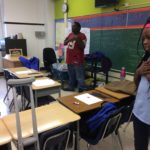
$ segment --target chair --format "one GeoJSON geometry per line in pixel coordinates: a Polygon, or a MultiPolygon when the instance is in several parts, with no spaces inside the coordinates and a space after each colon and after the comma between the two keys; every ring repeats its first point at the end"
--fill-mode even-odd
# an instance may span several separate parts
{"type": "Polygon", "coordinates": [[[96,63],[93,71],[94,75],[94,86],[96,86],[97,78],[97,73],[102,72],[104,73],[105,77],[105,83],[108,83],[108,73],[110,70],[112,66],[112,62],[111,61],[108,57],[105,56],[103,57],[98,61],[96,63]]]}
{"type": "Polygon", "coordinates": [[[10,72],[6,69],[2,70],[4,71],[4,75],[6,82],[6,84],[7,92],[3,100],[4,104],[5,103],[6,97],[8,101],[9,99],[8,95],[11,89],[11,86],[8,86],[7,82],[8,80],[13,78],[13,77],[10,72]]]}
{"type": "MultiPolygon", "coordinates": [[[[122,113],[122,108],[123,110],[122,106],[121,108],[111,111],[111,112],[108,118],[105,118],[105,120],[103,120],[99,126],[97,126],[97,128],[93,130],[91,127],[91,130],[87,124],[85,125],[87,126],[82,127],[82,130],[80,130],[80,134],[81,138],[82,138],[87,142],[87,146],[88,150],[90,149],[91,145],[95,145],[108,136],[111,135],[117,138],[118,138],[119,143],[120,141],[118,134],[116,134],[116,132],[118,128],[120,120],[122,113]],[[84,127],[84,131],[83,129],[84,127]]],[[[119,145],[120,143],[120,148],[122,148],[122,144],[120,142],[119,145]]],[[[99,122],[96,122],[97,125],[99,122]]],[[[104,113],[103,115],[105,115],[104,113]]],[[[93,115],[92,116],[93,118],[93,115]]],[[[95,118],[95,115],[94,116],[95,118]]],[[[91,120],[91,117],[90,118],[91,120]]]]}
{"type": "Polygon", "coordinates": [[[41,150],[66,150],[67,148],[70,135],[70,131],[68,126],[67,125],[65,126],[56,128],[52,130],[47,131],[43,133],[41,133],[39,137],[40,141],[41,150]]]}
{"type": "Polygon", "coordinates": [[[112,66],[112,64],[111,60],[107,57],[101,54],[100,57],[94,57],[91,59],[90,60],[86,59],[87,63],[90,62],[90,64],[88,64],[88,65],[85,69],[85,71],[87,71],[91,72],[91,76],[93,79],[93,84],[94,82],[93,86],[96,87],[97,81],[97,73],[102,72],[104,73],[105,77],[105,83],[108,83],[108,74],[112,66]]]}
{"type": "Polygon", "coordinates": [[[120,133],[119,130],[121,126],[122,128],[122,124],[126,123],[125,127],[123,128],[123,132],[125,132],[127,127],[128,127],[129,124],[132,120],[132,111],[134,103],[135,102],[131,102],[131,103],[123,107],[121,114],[122,114],[120,120],[117,130],[115,132],[117,136],[122,150],[123,150],[123,145],[121,139],[120,133]]]}
{"type": "Polygon", "coordinates": [[[55,52],[53,48],[44,48],[43,51],[43,57],[44,67],[46,70],[52,74],[53,74],[52,69],[52,64],[57,62],[56,56],[55,52]]]}

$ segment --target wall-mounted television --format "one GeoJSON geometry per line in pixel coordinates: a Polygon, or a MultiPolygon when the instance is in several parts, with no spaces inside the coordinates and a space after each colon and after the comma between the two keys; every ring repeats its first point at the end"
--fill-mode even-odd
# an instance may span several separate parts
{"type": "Polygon", "coordinates": [[[119,0],[95,0],[95,7],[106,7],[111,5],[115,5],[119,3],[119,0]]]}

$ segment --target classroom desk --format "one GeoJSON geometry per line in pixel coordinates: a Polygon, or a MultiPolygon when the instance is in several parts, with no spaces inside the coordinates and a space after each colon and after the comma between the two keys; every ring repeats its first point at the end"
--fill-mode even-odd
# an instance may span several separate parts
{"type": "Polygon", "coordinates": [[[98,87],[94,89],[97,90],[99,92],[106,94],[110,96],[121,100],[121,99],[125,99],[130,97],[131,95],[119,92],[114,92],[109,90],[104,87],[98,87]]]}
{"type": "Polygon", "coordinates": [[[18,78],[21,79],[31,77],[36,77],[35,80],[38,81],[43,80],[43,83],[42,82],[39,86],[35,85],[32,85],[32,87],[34,94],[35,102],[35,106],[37,106],[37,101],[38,97],[46,96],[51,94],[58,93],[60,98],[61,94],[61,84],[58,82],[53,80],[55,83],[54,84],[42,85],[44,82],[44,80],[52,80],[47,77],[43,77],[44,75],[43,73],[32,69],[29,69],[25,67],[19,67],[17,68],[8,68],[8,71],[18,78]],[[27,73],[30,72],[32,73],[27,73]]]}
{"type": "MultiPolygon", "coordinates": [[[[20,61],[18,56],[16,57],[17,56],[12,56],[8,54],[7,54],[2,58],[3,62],[3,68],[12,68],[19,67],[23,66],[20,61]]],[[[24,57],[25,57],[25,56],[24,55],[24,57]]]]}
{"type": "Polygon", "coordinates": [[[32,77],[41,77],[45,76],[42,72],[32,69],[31,69],[24,67],[18,67],[14,68],[8,68],[8,71],[18,78],[20,79],[32,77]]]}
{"type": "MultiPolygon", "coordinates": [[[[59,103],[57,102],[53,102],[53,103],[39,107],[38,107],[34,110],[36,111],[37,123],[38,133],[41,133],[48,130],[65,125],[69,123],[78,122],[79,119],[80,121],[80,116],[74,113],[59,103]]],[[[26,138],[33,135],[32,127],[32,123],[31,110],[27,110],[19,113],[20,114],[20,118],[22,130],[22,137],[25,138],[26,138]]],[[[17,140],[17,136],[15,112],[14,114],[11,114],[2,118],[12,136],[13,139],[17,140]]],[[[77,145],[77,150],[79,147],[79,128],[77,128],[77,135],[76,139],[77,145]]]]}
{"type": "MultiPolygon", "coordinates": [[[[42,86],[43,85],[37,86],[33,84],[32,83],[32,87],[34,94],[35,102],[35,106],[37,106],[37,101],[38,97],[46,96],[51,94],[58,93],[59,97],[61,96],[61,84],[59,82],[53,80],[51,80],[55,83],[53,84],[44,85],[42,86]]],[[[36,81],[43,81],[44,83],[44,80],[50,80],[52,79],[50,79],[47,77],[40,77],[42,78],[37,78],[36,81]]]]}
{"type": "Polygon", "coordinates": [[[8,130],[2,120],[0,118],[0,149],[3,148],[3,149],[6,148],[6,150],[9,149],[11,149],[11,139],[12,139],[10,134],[8,130]]]}
{"type": "Polygon", "coordinates": [[[111,96],[104,94],[101,93],[102,94],[100,95],[105,98],[101,98],[101,99],[105,100],[102,102],[99,102],[94,104],[88,105],[80,101],[73,96],[75,96],[85,93],[99,93],[101,92],[97,92],[99,91],[93,90],[89,90],[91,91],[86,91],[82,93],[78,93],[71,95],[57,98],[59,99],[57,100],[68,108],[72,110],[74,112],[78,114],[85,112],[101,107],[102,103],[105,101],[112,102],[119,102],[119,99],[111,97],[111,96]]]}

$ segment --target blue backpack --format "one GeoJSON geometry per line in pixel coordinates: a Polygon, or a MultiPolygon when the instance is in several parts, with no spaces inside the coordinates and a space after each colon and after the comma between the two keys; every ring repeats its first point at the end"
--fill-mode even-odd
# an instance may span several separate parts
{"type": "Polygon", "coordinates": [[[31,69],[38,70],[39,70],[39,59],[37,57],[33,57],[29,59],[28,59],[22,56],[20,56],[19,59],[23,66],[24,66],[31,69]]]}
{"type": "Polygon", "coordinates": [[[91,132],[92,132],[96,131],[99,126],[110,117],[111,114],[117,110],[117,106],[113,103],[109,102],[105,104],[104,105],[96,114],[95,114],[86,121],[88,127],[90,131],[91,132]]]}

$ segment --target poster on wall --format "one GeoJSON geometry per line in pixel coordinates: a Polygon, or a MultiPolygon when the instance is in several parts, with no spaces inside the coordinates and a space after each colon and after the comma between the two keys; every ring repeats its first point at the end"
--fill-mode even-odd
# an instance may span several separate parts
{"type": "Polygon", "coordinates": [[[9,49],[9,53],[11,56],[18,57],[22,55],[22,49],[9,49]]]}
{"type": "Polygon", "coordinates": [[[56,47],[57,47],[61,44],[59,43],[63,43],[65,38],[65,23],[63,22],[57,22],[56,25],[56,47]]]}

